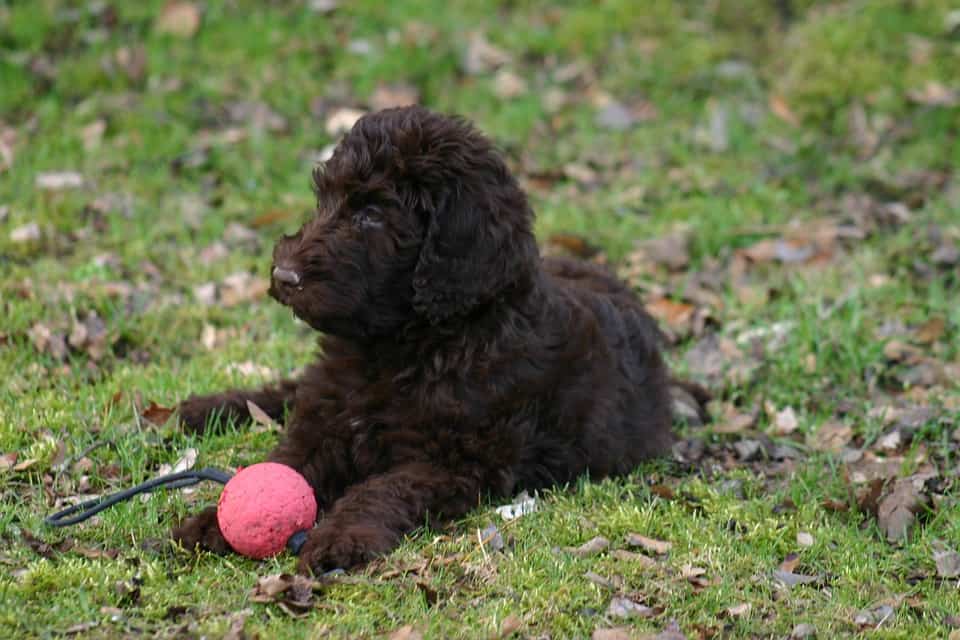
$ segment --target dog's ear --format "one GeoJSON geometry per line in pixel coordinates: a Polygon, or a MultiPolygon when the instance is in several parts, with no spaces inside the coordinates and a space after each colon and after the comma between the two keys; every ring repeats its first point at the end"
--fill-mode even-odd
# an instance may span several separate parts
{"type": "Polygon", "coordinates": [[[414,309],[434,324],[451,317],[466,314],[479,305],[489,302],[512,286],[527,286],[537,267],[539,256],[531,225],[533,216],[524,194],[500,160],[496,159],[479,171],[469,171],[471,179],[459,179],[420,211],[426,218],[426,231],[414,277],[414,309]]]}

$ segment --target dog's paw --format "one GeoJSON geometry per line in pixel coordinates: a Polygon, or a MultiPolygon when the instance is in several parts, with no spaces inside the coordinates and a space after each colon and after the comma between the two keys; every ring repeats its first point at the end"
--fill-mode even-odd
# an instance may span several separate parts
{"type": "Polygon", "coordinates": [[[240,421],[250,417],[245,407],[240,407],[235,403],[221,396],[191,396],[177,406],[176,413],[185,430],[194,433],[202,433],[208,430],[213,431],[219,431],[231,421],[240,421]]]}
{"type": "Polygon", "coordinates": [[[319,575],[327,571],[338,568],[346,569],[369,562],[378,556],[389,552],[396,546],[397,538],[390,530],[376,524],[339,526],[335,522],[325,521],[308,533],[307,540],[301,550],[298,568],[299,573],[319,575]]]}
{"type": "Polygon", "coordinates": [[[229,545],[221,533],[217,519],[217,507],[209,507],[193,516],[187,518],[177,527],[171,530],[171,538],[186,549],[191,550],[201,549],[220,554],[228,554],[231,550],[229,545]]]}

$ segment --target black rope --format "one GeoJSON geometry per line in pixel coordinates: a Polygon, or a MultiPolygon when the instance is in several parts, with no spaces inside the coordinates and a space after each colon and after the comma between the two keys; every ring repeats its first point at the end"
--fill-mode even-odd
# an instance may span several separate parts
{"type": "Polygon", "coordinates": [[[207,479],[225,485],[233,475],[223,470],[210,467],[198,470],[186,471],[159,476],[130,488],[110,495],[100,496],[66,508],[45,518],[44,523],[50,526],[59,527],[72,525],[86,520],[98,513],[120,502],[127,500],[136,495],[153,491],[159,488],[166,488],[170,489],[190,486],[207,479]]]}

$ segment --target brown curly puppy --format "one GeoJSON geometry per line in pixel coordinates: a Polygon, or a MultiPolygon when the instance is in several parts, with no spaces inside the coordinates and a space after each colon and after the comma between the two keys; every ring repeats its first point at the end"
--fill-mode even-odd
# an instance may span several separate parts
{"type": "MultiPolygon", "coordinates": [[[[286,418],[286,433],[268,459],[294,467],[313,485],[322,514],[301,552],[301,571],[353,566],[389,551],[429,515],[445,518],[460,516],[489,496],[500,497],[568,481],[588,472],[594,478],[630,472],[641,460],[667,451],[672,441],[668,373],[658,349],[659,331],[631,290],[597,267],[571,260],[541,259],[531,227],[534,217],[525,196],[492,144],[465,120],[413,107],[380,111],[360,119],[315,176],[318,211],[295,235],[282,238],[274,250],[271,295],[320,333],[321,357],[298,378],[264,389],[188,398],[178,409],[183,422],[194,431],[248,417],[247,399],[278,420],[286,418]]],[[[211,508],[185,521],[172,535],[185,545],[227,551],[211,508]]]]}

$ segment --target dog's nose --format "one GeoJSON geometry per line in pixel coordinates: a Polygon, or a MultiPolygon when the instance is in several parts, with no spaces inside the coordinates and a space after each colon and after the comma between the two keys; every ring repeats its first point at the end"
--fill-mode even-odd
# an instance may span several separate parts
{"type": "Polygon", "coordinates": [[[273,279],[278,282],[287,284],[293,286],[300,284],[300,277],[298,273],[292,270],[279,267],[274,267],[272,274],[273,279]]]}

